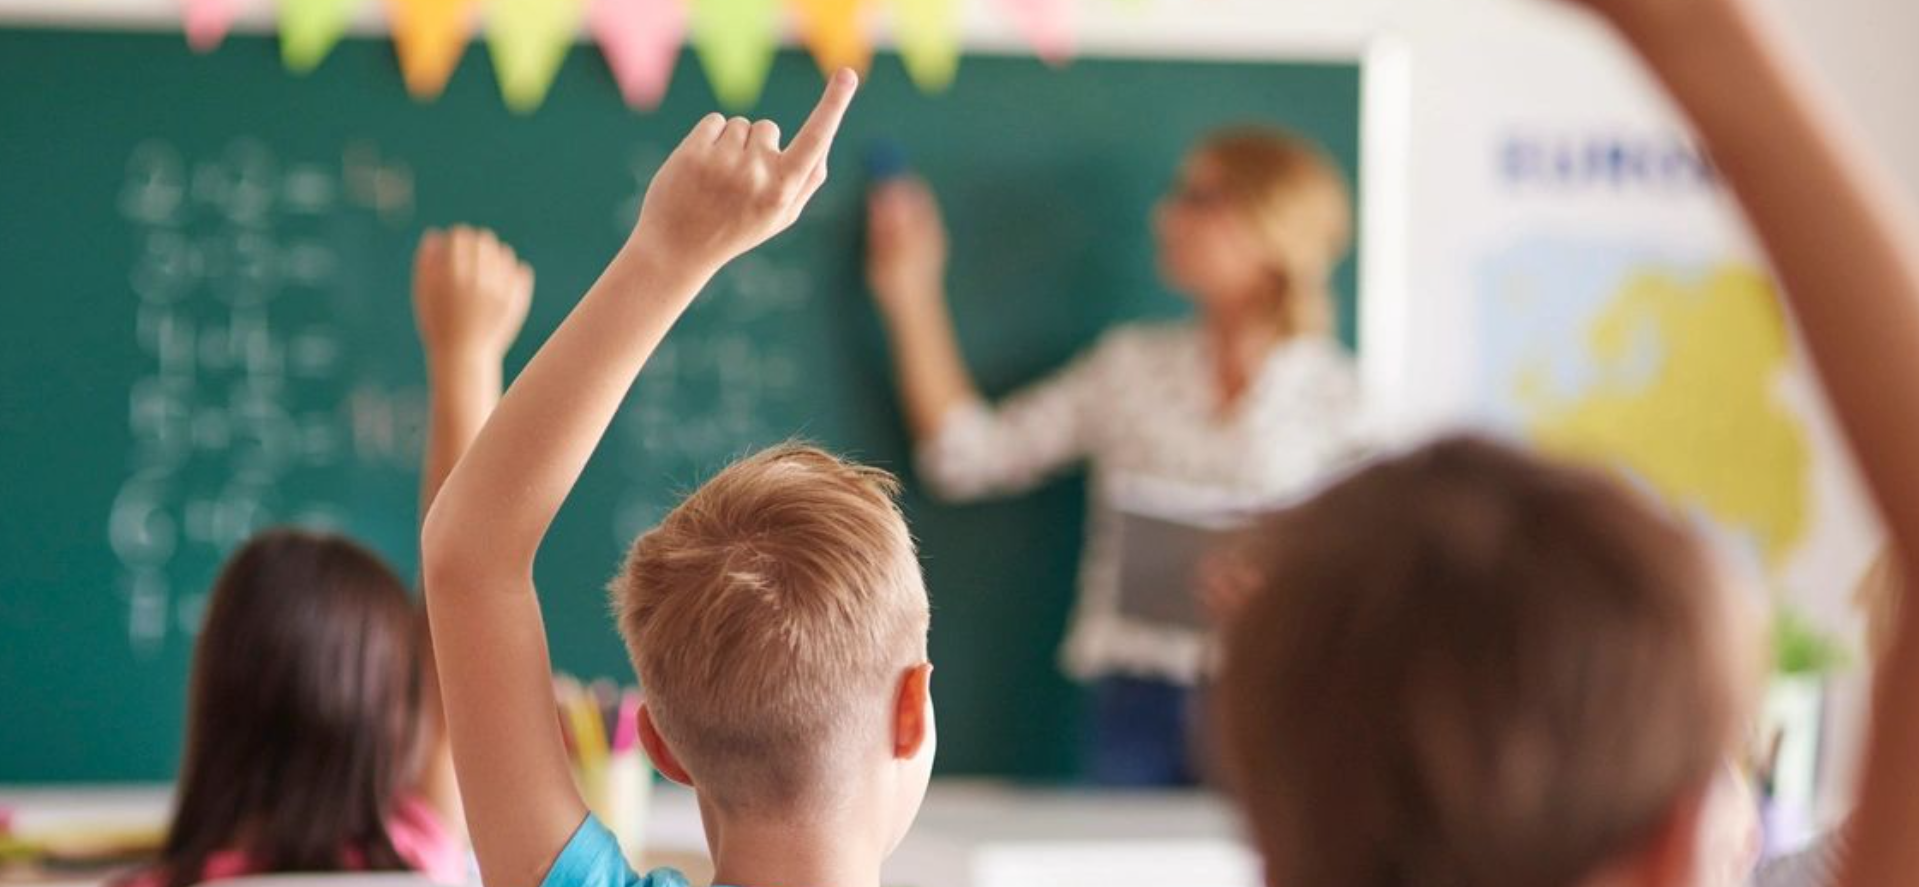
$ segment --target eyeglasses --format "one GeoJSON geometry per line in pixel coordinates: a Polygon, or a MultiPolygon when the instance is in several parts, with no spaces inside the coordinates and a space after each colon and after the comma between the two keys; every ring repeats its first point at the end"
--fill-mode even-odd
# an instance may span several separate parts
{"type": "Polygon", "coordinates": [[[1176,184],[1168,195],[1169,202],[1187,209],[1199,211],[1208,211],[1219,208],[1227,204],[1229,197],[1224,189],[1200,186],[1183,181],[1176,184]]]}

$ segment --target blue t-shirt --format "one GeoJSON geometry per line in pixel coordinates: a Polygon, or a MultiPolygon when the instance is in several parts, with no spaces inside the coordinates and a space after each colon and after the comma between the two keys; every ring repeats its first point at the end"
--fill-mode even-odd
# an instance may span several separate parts
{"type": "Polygon", "coordinates": [[[542,883],[542,887],[689,887],[684,875],[671,868],[656,869],[643,877],[634,872],[625,858],[614,835],[590,812],[554,862],[542,883]]]}

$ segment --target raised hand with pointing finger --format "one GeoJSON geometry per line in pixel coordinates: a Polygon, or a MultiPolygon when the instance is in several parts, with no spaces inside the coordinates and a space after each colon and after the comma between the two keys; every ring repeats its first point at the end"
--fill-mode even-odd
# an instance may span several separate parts
{"type": "Polygon", "coordinates": [[[831,78],[817,107],[790,143],[782,150],[778,124],[710,114],[699,122],[666,161],[650,185],[632,238],[679,260],[713,270],[788,228],[827,179],[827,159],[833,139],[857,87],[857,76],[846,70],[831,78]]]}

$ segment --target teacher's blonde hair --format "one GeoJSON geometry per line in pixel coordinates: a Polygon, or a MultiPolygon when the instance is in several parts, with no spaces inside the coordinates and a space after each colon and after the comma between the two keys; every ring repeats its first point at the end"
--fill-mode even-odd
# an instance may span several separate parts
{"type": "Polygon", "coordinates": [[[1353,222],[1350,189],[1335,162],[1316,143],[1276,128],[1249,126],[1224,129],[1205,138],[1194,150],[1194,156],[1209,161],[1220,176],[1227,203],[1247,221],[1262,244],[1279,279],[1273,307],[1284,336],[1329,334],[1335,325],[1331,287],[1332,274],[1351,246],[1353,222]]]}

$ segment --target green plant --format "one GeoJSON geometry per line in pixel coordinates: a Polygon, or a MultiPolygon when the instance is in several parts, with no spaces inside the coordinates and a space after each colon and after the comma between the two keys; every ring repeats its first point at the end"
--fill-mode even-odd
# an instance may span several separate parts
{"type": "Polygon", "coordinates": [[[1777,674],[1791,676],[1817,676],[1831,673],[1847,666],[1850,662],[1850,657],[1843,642],[1829,633],[1822,631],[1797,611],[1787,608],[1780,608],[1773,621],[1774,669],[1777,674]]]}

